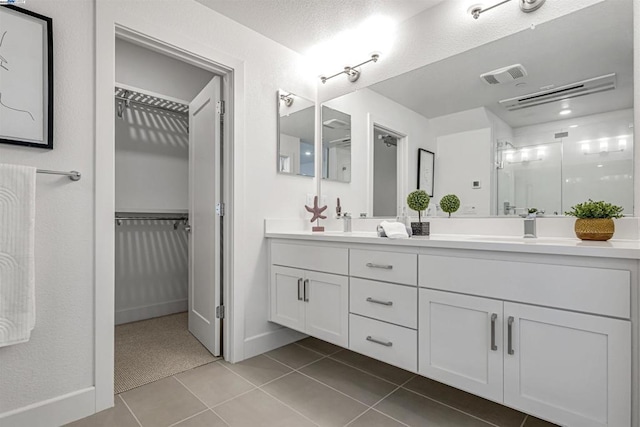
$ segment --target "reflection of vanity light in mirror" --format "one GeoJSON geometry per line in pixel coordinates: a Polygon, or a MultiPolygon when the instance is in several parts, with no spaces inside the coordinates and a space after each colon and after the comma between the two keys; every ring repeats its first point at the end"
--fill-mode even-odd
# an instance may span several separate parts
{"type": "Polygon", "coordinates": [[[315,121],[315,102],[287,91],[279,90],[278,95],[278,146],[277,171],[282,174],[305,176],[315,176],[315,171],[315,121]]]}
{"type": "MultiPolygon", "coordinates": [[[[633,0],[618,0],[597,3],[538,25],[535,31],[525,30],[328,101],[325,105],[351,115],[352,124],[350,149],[354,160],[350,186],[322,181],[322,193],[330,197],[339,195],[351,211],[373,213],[371,199],[375,161],[372,151],[375,123],[404,132],[408,149],[405,153],[398,152],[397,176],[401,194],[415,189],[416,153],[421,148],[435,153],[434,196],[436,200],[446,194],[456,194],[470,206],[476,206],[476,216],[504,215],[500,201],[509,200],[512,205],[542,207],[548,212],[564,212],[577,203],[589,198],[610,200],[633,213],[634,139],[629,125],[633,122],[633,0]],[[527,75],[514,80],[500,74],[505,68],[517,74],[521,66],[527,75]],[[598,156],[602,137],[608,137],[606,155],[598,156]],[[498,75],[497,84],[478,78],[484,74],[498,75]],[[476,180],[484,182],[481,189],[472,189],[469,183],[476,180]],[[606,181],[601,172],[608,177],[620,177],[606,181]],[[571,114],[559,115],[564,110],[571,110],[571,114]]],[[[500,0],[479,0],[490,6],[500,0]]]]}
{"type": "Polygon", "coordinates": [[[627,135],[622,135],[613,139],[617,139],[617,149],[610,149],[610,138],[602,138],[598,140],[591,141],[589,140],[581,141],[581,151],[586,155],[591,155],[595,154],[602,155],[619,152],[624,152],[627,147],[627,135]],[[591,152],[591,142],[597,142],[599,150],[591,152]]]}
{"type": "MultiPolygon", "coordinates": [[[[489,6],[485,6],[478,4],[472,6],[466,11],[473,16],[474,19],[478,19],[481,14],[495,8],[511,1],[512,0],[503,0],[489,6]]],[[[528,13],[535,11],[541,7],[545,2],[545,0],[518,0],[520,8],[523,12],[528,13]]]]}

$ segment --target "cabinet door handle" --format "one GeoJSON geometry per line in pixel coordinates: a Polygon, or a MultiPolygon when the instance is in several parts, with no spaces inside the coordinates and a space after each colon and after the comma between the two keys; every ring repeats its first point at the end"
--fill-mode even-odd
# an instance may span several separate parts
{"type": "Polygon", "coordinates": [[[514,316],[509,316],[508,319],[508,345],[507,343],[508,349],[508,354],[510,355],[514,355],[514,351],[513,347],[512,336],[513,332],[512,332],[514,320],[514,316]]]}
{"type": "Polygon", "coordinates": [[[496,325],[497,315],[498,314],[494,313],[491,316],[491,350],[496,352],[498,348],[496,344],[496,325]]]}
{"type": "Polygon", "coordinates": [[[374,268],[391,270],[393,267],[393,265],[387,265],[371,263],[370,262],[366,264],[367,267],[374,268]]]}
{"type": "Polygon", "coordinates": [[[304,279],[300,278],[298,280],[298,300],[301,301],[303,300],[302,292],[302,288],[303,280],[304,279]]]}
{"type": "Polygon", "coordinates": [[[305,302],[309,302],[309,279],[305,279],[304,282],[304,300],[305,302]]]}
{"type": "Polygon", "coordinates": [[[388,306],[392,306],[394,302],[390,301],[385,301],[377,300],[371,297],[367,297],[366,300],[366,301],[371,303],[383,305],[388,306]]]}
{"type": "Polygon", "coordinates": [[[366,339],[368,341],[378,344],[388,347],[392,347],[393,343],[389,341],[381,341],[376,339],[371,336],[367,336],[366,339]]]}

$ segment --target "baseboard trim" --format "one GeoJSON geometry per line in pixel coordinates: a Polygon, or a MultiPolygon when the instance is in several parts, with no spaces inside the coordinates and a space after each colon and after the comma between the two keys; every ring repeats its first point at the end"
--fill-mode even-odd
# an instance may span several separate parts
{"type": "Polygon", "coordinates": [[[247,359],[297,341],[306,337],[308,335],[284,327],[279,329],[254,336],[245,339],[244,344],[244,358],[247,359]]]}
{"type": "Polygon", "coordinates": [[[32,427],[61,426],[91,415],[95,414],[95,387],[90,387],[40,402],[21,408],[0,414],[0,427],[23,427],[28,426],[32,427]]]}
{"type": "Polygon", "coordinates": [[[188,310],[188,302],[187,298],[182,300],[178,300],[126,309],[116,311],[115,316],[115,323],[116,325],[133,322],[146,319],[168,315],[176,313],[183,312],[188,310]]]}

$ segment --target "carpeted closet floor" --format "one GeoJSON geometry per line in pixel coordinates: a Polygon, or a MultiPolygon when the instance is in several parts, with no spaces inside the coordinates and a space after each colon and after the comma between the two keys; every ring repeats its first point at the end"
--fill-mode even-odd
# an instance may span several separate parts
{"type": "Polygon", "coordinates": [[[188,317],[187,312],[115,326],[115,378],[114,393],[118,394],[132,389],[217,360],[188,330],[188,317]]]}

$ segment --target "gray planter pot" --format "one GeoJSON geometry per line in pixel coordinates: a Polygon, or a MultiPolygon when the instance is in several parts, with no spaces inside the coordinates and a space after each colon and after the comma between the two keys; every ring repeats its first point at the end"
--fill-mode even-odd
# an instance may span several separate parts
{"type": "Polygon", "coordinates": [[[428,222],[411,222],[412,235],[417,236],[429,236],[430,232],[430,223],[428,222]]]}

